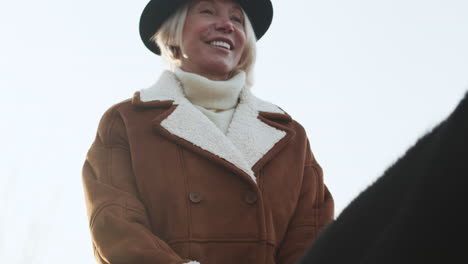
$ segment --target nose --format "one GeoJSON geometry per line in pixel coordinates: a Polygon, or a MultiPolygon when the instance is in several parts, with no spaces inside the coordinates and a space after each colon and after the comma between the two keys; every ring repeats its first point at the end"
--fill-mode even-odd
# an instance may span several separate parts
{"type": "Polygon", "coordinates": [[[224,33],[230,33],[234,31],[234,25],[231,19],[229,18],[220,18],[218,22],[215,25],[216,30],[220,31],[224,33]]]}

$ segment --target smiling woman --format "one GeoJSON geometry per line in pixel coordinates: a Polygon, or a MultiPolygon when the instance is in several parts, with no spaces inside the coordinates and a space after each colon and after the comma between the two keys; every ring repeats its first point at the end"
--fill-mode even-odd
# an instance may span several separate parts
{"type": "Polygon", "coordinates": [[[183,32],[183,40],[180,46],[182,55],[181,59],[181,69],[185,71],[195,73],[209,78],[213,80],[227,80],[230,75],[236,68],[244,51],[246,36],[243,23],[243,14],[237,3],[230,1],[194,1],[189,8],[183,32]]]}
{"type": "Polygon", "coordinates": [[[214,80],[225,80],[233,76],[229,76],[236,69],[246,72],[246,84],[249,88],[253,83],[253,68],[256,57],[256,36],[250,21],[247,15],[236,2],[228,2],[232,7],[219,10],[221,5],[219,2],[205,1],[194,1],[190,4],[186,4],[181,7],[161,25],[160,29],[150,38],[162,51],[162,55],[170,64],[172,69],[179,66],[186,71],[196,73],[214,80]],[[216,29],[210,21],[221,15],[228,23],[220,24],[215,20],[216,29]],[[216,53],[213,48],[220,47],[216,53]],[[227,12],[227,14],[219,14],[219,12],[227,12]],[[229,34],[222,33],[228,31],[229,34]]]}
{"type": "Polygon", "coordinates": [[[132,100],[127,100],[111,107],[102,118],[95,141],[88,153],[83,170],[83,179],[91,231],[96,258],[99,263],[181,264],[186,263],[219,264],[257,263],[268,264],[292,264],[300,257],[316,237],[321,228],[333,218],[334,202],[323,181],[322,171],[311,151],[304,128],[280,108],[253,95],[250,90],[256,42],[267,30],[271,22],[273,11],[270,1],[197,0],[191,1],[151,0],[143,12],[140,23],[140,32],[143,42],[151,51],[168,59],[172,69],[163,73],[157,83],[150,87],[136,92],[132,100]]]}

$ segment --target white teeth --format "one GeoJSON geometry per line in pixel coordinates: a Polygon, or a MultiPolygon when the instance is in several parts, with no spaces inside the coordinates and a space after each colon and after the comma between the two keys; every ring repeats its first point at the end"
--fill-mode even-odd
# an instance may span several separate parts
{"type": "Polygon", "coordinates": [[[210,45],[216,46],[223,47],[229,50],[231,50],[231,45],[230,47],[229,43],[222,41],[213,41],[209,43],[211,44],[210,45]]]}

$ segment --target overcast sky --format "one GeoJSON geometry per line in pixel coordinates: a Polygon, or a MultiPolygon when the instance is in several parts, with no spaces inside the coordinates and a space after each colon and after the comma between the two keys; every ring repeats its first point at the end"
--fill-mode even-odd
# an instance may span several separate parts
{"type": "MultiPolygon", "coordinates": [[[[337,215],[357,195],[377,178],[423,134],[433,127],[450,113],[468,88],[468,0],[333,0],[321,1],[299,0],[276,0],[274,20],[269,32],[258,44],[259,51],[254,92],[260,97],[279,105],[306,128],[315,155],[325,172],[325,181],[335,198],[337,215]]],[[[0,87],[3,100],[0,106],[0,123],[3,142],[0,154],[0,196],[4,205],[0,215],[0,255],[3,263],[68,264],[94,263],[81,182],[81,167],[96,132],[98,122],[104,111],[112,105],[133,95],[135,91],[151,85],[165,67],[159,58],[148,51],[140,41],[138,33],[139,16],[148,0],[119,1],[103,0],[46,0],[40,1],[25,0],[21,1],[1,1],[0,6],[0,87]]]]}

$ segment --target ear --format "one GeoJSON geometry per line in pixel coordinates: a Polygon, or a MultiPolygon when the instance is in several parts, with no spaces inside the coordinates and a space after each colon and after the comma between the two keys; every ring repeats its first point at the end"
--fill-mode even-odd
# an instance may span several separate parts
{"type": "Polygon", "coordinates": [[[181,58],[181,54],[180,47],[176,46],[170,46],[170,50],[172,54],[173,58],[180,60],[181,58]]]}

